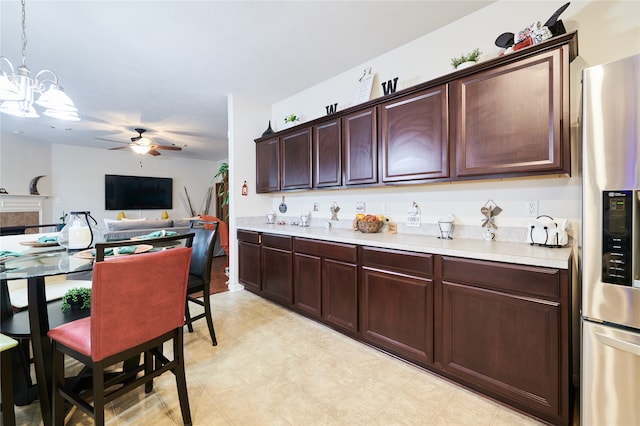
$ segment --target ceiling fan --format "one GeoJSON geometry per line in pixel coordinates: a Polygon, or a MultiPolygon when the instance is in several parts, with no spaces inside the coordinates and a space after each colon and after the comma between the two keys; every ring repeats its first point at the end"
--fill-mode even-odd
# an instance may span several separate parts
{"type": "Polygon", "coordinates": [[[162,154],[157,150],[164,150],[181,151],[182,147],[167,145],[162,145],[154,143],[151,139],[142,136],[146,129],[136,128],[134,130],[139,134],[131,138],[131,142],[124,142],[100,138],[96,138],[96,139],[113,142],[122,143],[126,143],[127,146],[109,148],[109,150],[117,150],[129,148],[138,154],[144,154],[148,153],[154,156],[158,156],[162,154]]]}

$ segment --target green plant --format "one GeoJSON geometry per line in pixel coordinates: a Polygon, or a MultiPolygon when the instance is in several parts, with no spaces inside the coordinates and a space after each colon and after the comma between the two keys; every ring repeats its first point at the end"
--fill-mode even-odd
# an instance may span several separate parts
{"type": "Polygon", "coordinates": [[[479,48],[477,48],[472,51],[466,54],[461,55],[460,57],[456,57],[451,59],[451,64],[455,70],[461,63],[472,61],[470,62],[477,62],[477,61],[482,53],[479,48]]]}
{"type": "MultiPolygon", "coordinates": [[[[229,205],[229,201],[228,180],[229,167],[228,163],[222,163],[214,177],[214,179],[220,179],[221,183],[217,195],[221,200],[222,198],[222,203],[220,207],[224,207],[229,205]]],[[[228,218],[224,218],[225,220],[228,218]]]]}
{"type": "Polygon", "coordinates": [[[81,309],[86,309],[90,308],[91,298],[91,289],[83,287],[78,287],[67,290],[62,299],[62,312],[66,312],[71,309],[71,303],[77,303],[82,302],[80,308],[81,309]]]}
{"type": "Polygon", "coordinates": [[[64,224],[66,223],[66,219],[68,216],[68,214],[63,211],[62,214],[62,215],[59,219],[63,225],[64,224]]]}
{"type": "Polygon", "coordinates": [[[294,114],[290,114],[284,118],[285,123],[292,123],[298,121],[300,121],[300,117],[294,114]]]}

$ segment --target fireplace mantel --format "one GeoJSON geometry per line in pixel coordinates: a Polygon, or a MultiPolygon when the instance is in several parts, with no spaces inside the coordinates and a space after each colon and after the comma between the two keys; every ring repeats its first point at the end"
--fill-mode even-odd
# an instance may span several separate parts
{"type": "Polygon", "coordinates": [[[48,198],[47,196],[37,195],[22,195],[0,194],[0,226],[36,225],[42,223],[43,207],[44,200],[48,198]]]}

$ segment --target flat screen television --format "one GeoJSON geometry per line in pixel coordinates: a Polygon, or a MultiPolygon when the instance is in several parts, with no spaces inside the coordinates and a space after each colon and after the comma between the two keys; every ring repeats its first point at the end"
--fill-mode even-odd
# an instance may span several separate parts
{"type": "Polygon", "coordinates": [[[115,175],[105,175],[105,210],[129,210],[172,209],[173,192],[172,189],[172,178],[150,177],[115,175]]]}

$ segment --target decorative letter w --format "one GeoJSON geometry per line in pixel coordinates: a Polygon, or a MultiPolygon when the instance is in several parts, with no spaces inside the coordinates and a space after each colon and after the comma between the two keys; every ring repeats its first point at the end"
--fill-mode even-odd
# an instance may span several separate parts
{"type": "Polygon", "coordinates": [[[397,77],[393,79],[393,81],[390,80],[382,83],[384,95],[395,93],[397,86],[398,77],[397,77]]]}

